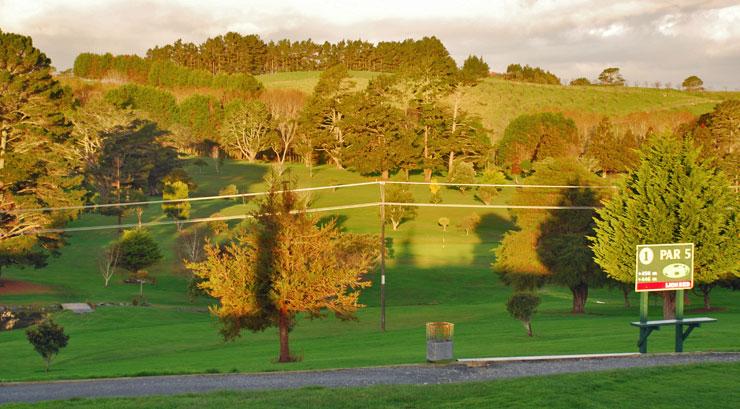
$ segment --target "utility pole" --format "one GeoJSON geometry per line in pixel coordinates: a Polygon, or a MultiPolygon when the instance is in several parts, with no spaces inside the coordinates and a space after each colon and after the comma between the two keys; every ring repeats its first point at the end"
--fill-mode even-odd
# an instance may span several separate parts
{"type": "Polygon", "coordinates": [[[380,302],[381,310],[380,325],[381,331],[385,331],[386,314],[385,307],[385,239],[385,183],[381,181],[379,185],[380,187],[380,210],[381,228],[380,235],[380,274],[381,278],[380,289],[380,302]]]}

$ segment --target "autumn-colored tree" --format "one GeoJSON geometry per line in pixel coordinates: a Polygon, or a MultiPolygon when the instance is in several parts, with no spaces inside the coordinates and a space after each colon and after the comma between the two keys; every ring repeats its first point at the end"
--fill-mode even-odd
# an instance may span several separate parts
{"type": "Polygon", "coordinates": [[[218,316],[223,325],[221,332],[227,340],[236,338],[243,329],[261,331],[272,326],[278,326],[280,345],[279,363],[293,361],[289,347],[289,332],[295,324],[296,314],[303,313],[310,317],[324,317],[329,310],[342,319],[353,319],[355,311],[362,306],[358,301],[360,290],[371,285],[363,277],[375,264],[379,252],[376,236],[341,233],[333,221],[317,227],[317,219],[303,211],[303,206],[295,194],[289,191],[290,186],[282,185],[283,193],[277,194],[275,184],[254,214],[255,222],[229,243],[222,246],[214,245],[206,247],[206,261],[187,265],[204,281],[200,285],[209,295],[219,300],[219,305],[211,307],[211,311],[218,316]]]}
{"type": "Polygon", "coordinates": [[[717,105],[712,112],[702,115],[696,122],[691,130],[695,144],[701,146],[703,153],[711,157],[712,164],[723,169],[736,185],[740,179],[740,156],[737,152],[740,148],[740,100],[727,100],[717,105]]]}

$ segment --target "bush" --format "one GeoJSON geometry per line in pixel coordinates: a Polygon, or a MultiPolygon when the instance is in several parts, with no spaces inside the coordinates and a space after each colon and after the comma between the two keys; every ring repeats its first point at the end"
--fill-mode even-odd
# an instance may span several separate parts
{"type": "MultiPolygon", "coordinates": [[[[223,188],[218,191],[218,195],[221,196],[228,196],[235,195],[239,194],[237,186],[233,184],[229,184],[223,188]]],[[[227,200],[236,200],[236,198],[234,197],[229,197],[231,198],[227,198],[227,200]]]]}
{"type": "Polygon", "coordinates": [[[64,332],[63,327],[55,323],[50,318],[41,322],[37,327],[26,330],[26,336],[28,340],[33,346],[36,351],[41,355],[45,362],[45,371],[48,372],[52,358],[63,348],[67,345],[69,338],[64,332]]]}
{"type": "Polygon", "coordinates": [[[540,298],[535,293],[523,292],[519,292],[512,295],[508,301],[506,306],[509,313],[512,317],[522,322],[526,328],[528,336],[532,337],[531,319],[540,303],[540,298]]]}

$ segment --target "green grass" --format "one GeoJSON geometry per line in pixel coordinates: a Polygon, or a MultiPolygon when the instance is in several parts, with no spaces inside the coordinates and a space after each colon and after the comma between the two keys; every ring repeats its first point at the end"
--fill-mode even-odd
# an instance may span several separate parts
{"type": "MultiPolygon", "coordinates": [[[[379,332],[379,291],[376,273],[370,275],[375,285],[363,293],[361,301],[369,307],[360,310],[357,322],[342,322],[330,317],[325,320],[300,320],[291,335],[291,348],[304,359],[292,364],[273,363],[277,353],[277,335],[274,329],[254,334],[246,331],[238,341],[225,344],[218,335],[218,324],[205,308],[213,301],[202,297],[191,304],[186,295],[187,278],[172,254],[176,232],[173,226],[151,228],[166,258],[148,270],[157,278],[157,285],[145,287],[145,294],[153,307],[101,307],[91,315],[56,314],[70,336],[69,346],[54,360],[50,374],[44,374],[41,360],[26,340],[23,331],[0,332],[0,381],[83,378],[165,373],[296,370],[424,362],[425,355],[424,326],[427,321],[450,321],[456,324],[456,355],[464,357],[619,352],[636,351],[637,330],[627,324],[638,317],[637,298],[632,296],[633,308],[624,309],[620,292],[603,289],[591,291],[586,316],[572,316],[569,312],[571,301],[568,289],[548,286],[542,290],[543,303],[533,322],[535,337],[528,339],[520,323],[510,318],[503,307],[510,292],[490,269],[494,248],[512,224],[506,211],[480,211],[482,223],[470,236],[453,226],[472,210],[423,208],[416,219],[402,224],[399,232],[387,231],[392,247],[387,272],[388,332],[379,332]],[[436,221],[443,215],[452,220],[444,248],[442,244],[442,231],[436,221]]],[[[139,287],[122,283],[123,275],[114,278],[110,288],[104,288],[95,259],[102,246],[115,237],[115,230],[69,233],[69,244],[43,269],[7,269],[2,276],[51,286],[57,291],[49,294],[0,296],[0,304],[19,304],[65,302],[131,302],[139,287]]],[[[686,344],[686,351],[737,350],[740,327],[737,296],[726,290],[714,289],[713,304],[727,310],[709,314],[720,321],[694,331],[686,344]]],[[[261,181],[269,166],[228,160],[218,175],[212,166],[202,172],[188,167],[200,186],[193,196],[213,195],[226,184],[236,183],[240,191],[257,191],[265,188],[261,181]]],[[[295,165],[290,171],[303,187],[368,180],[355,174],[329,167],[318,167],[310,178],[305,168],[295,165]]],[[[315,206],[378,201],[378,185],[321,192],[312,196],[315,206]]],[[[369,208],[335,212],[341,227],[351,232],[378,232],[378,209],[369,208]]],[[[192,217],[203,217],[217,212],[227,215],[243,214],[256,206],[251,202],[222,200],[193,203],[192,217]]],[[[673,334],[668,331],[651,335],[650,352],[670,352],[673,346],[673,334]]],[[[71,226],[115,224],[115,218],[86,213],[71,226]]],[[[444,203],[476,203],[472,194],[443,189],[444,203]]],[[[147,207],[144,218],[148,221],[165,219],[158,205],[147,207]]],[[[430,194],[425,186],[412,188],[418,202],[426,202],[430,194]]],[[[509,199],[511,191],[502,192],[496,201],[503,203],[509,199]]],[[[702,303],[693,295],[688,310],[702,303]]],[[[660,308],[655,303],[651,312],[657,317],[660,308]]]]}
{"type": "MultiPolygon", "coordinates": [[[[296,72],[285,72],[270,74],[257,75],[256,78],[268,89],[296,89],[310,95],[318,81],[321,71],[298,71],[296,72]]],[[[361,71],[350,71],[350,76],[356,84],[355,89],[365,89],[369,80],[380,74],[380,73],[361,71]]]]}
{"type": "Polygon", "coordinates": [[[740,363],[708,364],[659,368],[636,368],[603,372],[557,375],[473,383],[423,386],[379,386],[363,388],[334,388],[310,387],[294,390],[248,392],[238,391],[223,391],[211,393],[131,398],[79,399],[28,404],[7,404],[8,409],[101,408],[197,408],[201,409],[233,407],[266,408],[417,408],[532,408],[536,407],[557,408],[637,408],[641,407],[660,408],[728,408],[740,404],[740,391],[735,383],[740,376],[740,363]]]}

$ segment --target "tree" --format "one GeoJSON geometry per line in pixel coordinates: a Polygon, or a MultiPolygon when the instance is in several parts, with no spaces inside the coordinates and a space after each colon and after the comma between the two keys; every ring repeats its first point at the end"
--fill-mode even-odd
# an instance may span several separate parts
{"type": "Polygon", "coordinates": [[[740,100],[727,100],[715,106],[712,112],[702,115],[690,131],[693,137],[694,143],[702,148],[703,153],[712,157],[711,163],[723,169],[733,183],[737,184],[740,177],[740,159],[737,153],[740,146],[740,100]]]}
{"type": "Polygon", "coordinates": [[[690,91],[703,91],[703,82],[697,75],[693,75],[688,77],[682,82],[682,86],[685,90],[690,91]]]}
{"type": "Polygon", "coordinates": [[[477,228],[481,221],[481,218],[479,214],[474,212],[467,216],[462,219],[458,226],[461,230],[465,231],[466,236],[477,228]]]}
{"type": "MultiPolygon", "coordinates": [[[[176,201],[178,202],[163,203],[162,208],[165,214],[176,221],[178,231],[182,229],[180,221],[189,218],[191,205],[189,201],[176,201]]],[[[188,198],[188,185],[181,181],[173,181],[175,182],[165,184],[163,191],[163,200],[180,200],[188,198]]]]}
{"type": "MultiPolygon", "coordinates": [[[[737,260],[740,255],[740,234],[737,216],[737,200],[724,173],[710,164],[692,144],[690,140],[677,140],[673,137],[661,136],[652,139],[649,145],[641,150],[639,167],[629,172],[620,189],[597,213],[595,234],[591,239],[595,260],[610,277],[625,283],[635,283],[635,249],[637,244],[682,243],[692,242],[695,246],[694,263],[694,280],[697,285],[713,283],[726,273],[738,274],[737,260]]],[[[673,318],[675,297],[674,292],[664,292],[663,317],[673,318]]]]}
{"type": "Polygon", "coordinates": [[[579,151],[579,143],[578,130],[573,120],[566,118],[560,113],[540,113],[538,114],[524,114],[511,121],[505,130],[504,135],[497,145],[496,160],[499,165],[507,167],[514,173],[518,173],[526,162],[533,163],[548,157],[558,158],[569,157],[577,158],[579,151]]]}
{"type": "MultiPolygon", "coordinates": [[[[222,188],[218,191],[218,195],[221,196],[235,196],[239,194],[237,186],[234,184],[230,184],[222,188]]],[[[229,197],[228,200],[236,200],[236,197],[229,197]]]]}
{"type": "Polygon", "coordinates": [[[489,66],[481,57],[470,55],[464,62],[460,72],[462,83],[469,85],[474,85],[482,78],[488,77],[490,70],[489,66]]]}
{"type": "MultiPolygon", "coordinates": [[[[99,157],[94,165],[89,168],[87,176],[90,184],[94,186],[97,192],[96,201],[99,205],[132,201],[135,196],[143,196],[144,192],[151,194],[159,194],[163,178],[180,165],[176,152],[171,148],[165,147],[162,139],[167,133],[159,128],[155,122],[137,119],[124,126],[117,126],[111,131],[103,135],[103,145],[99,153],[99,157]]],[[[107,214],[117,216],[119,225],[128,207],[112,207],[100,208],[107,214]]]]}
{"type": "Polygon", "coordinates": [[[262,94],[262,99],[265,103],[269,111],[272,118],[274,130],[272,137],[271,146],[277,157],[280,173],[284,170],[285,162],[289,153],[290,153],[294,146],[298,137],[298,132],[299,124],[298,119],[302,108],[305,103],[305,96],[302,92],[293,90],[276,90],[262,94]]]}
{"type": "Polygon", "coordinates": [[[356,310],[363,306],[357,302],[361,289],[369,286],[371,282],[361,279],[374,265],[378,255],[376,236],[341,233],[334,222],[318,227],[316,218],[302,211],[303,207],[286,183],[283,187],[284,193],[278,194],[274,183],[254,216],[256,221],[231,242],[220,246],[206,246],[206,261],[187,265],[204,281],[199,285],[210,295],[221,302],[211,309],[223,324],[221,332],[227,341],[236,338],[243,329],[261,331],[272,326],[278,326],[280,345],[279,363],[293,361],[289,347],[289,332],[296,322],[296,314],[303,313],[312,318],[324,317],[326,309],[342,319],[352,319],[356,310]]]}
{"type": "MultiPolygon", "coordinates": [[[[551,210],[521,209],[512,210],[519,230],[506,233],[501,244],[497,249],[496,268],[503,278],[517,290],[531,290],[546,281],[567,287],[572,293],[572,313],[584,313],[589,287],[598,287],[606,284],[606,277],[593,261],[593,253],[589,247],[587,237],[593,233],[594,223],[592,219],[594,212],[587,207],[598,206],[603,189],[565,189],[521,190],[515,193],[512,203],[516,205],[534,204],[547,206],[582,207],[586,208],[574,210],[555,209],[551,210]]],[[[551,160],[535,164],[534,174],[525,180],[527,184],[541,185],[545,184],[599,186],[602,181],[577,162],[565,159],[551,160]]]]}
{"type": "Polygon", "coordinates": [[[45,364],[45,372],[48,372],[51,361],[56,354],[63,348],[67,346],[69,336],[64,333],[63,327],[53,322],[51,318],[45,318],[38,326],[30,328],[26,330],[26,336],[29,341],[44,360],[45,364]]]}
{"type": "MultiPolygon", "coordinates": [[[[487,184],[498,185],[506,183],[506,179],[503,173],[499,169],[494,166],[491,166],[484,171],[480,181],[481,184],[487,184]]],[[[490,205],[501,190],[501,187],[486,186],[482,186],[478,188],[476,195],[478,199],[486,205],[490,205]]]]}
{"type": "Polygon", "coordinates": [[[522,322],[526,330],[528,336],[532,337],[533,335],[531,324],[531,320],[536,310],[540,303],[540,299],[534,292],[516,292],[508,299],[506,306],[507,310],[512,317],[522,322]]]}
{"type": "Polygon", "coordinates": [[[104,248],[98,257],[98,264],[100,273],[104,280],[104,286],[108,287],[111,279],[115,273],[121,254],[121,250],[120,243],[115,242],[104,248]]]}
{"type": "Polygon", "coordinates": [[[320,75],[311,97],[302,112],[300,123],[306,137],[313,141],[314,146],[339,168],[343,168],[344,150],[347,144],[345,140],[345,123],[344,119],[347,111],[346,103],[350,96],[355,83],[349,79],[349,73],[346,66],[339,64],[328,68],[320,75]]]}
{"type": "Polygon", "coordinates": [[[455,187],[463,194],[470,187],[463,184],[471,184],[475,183],[475,179],[476,173],[472,163],[464,162],[463,160],[457,159],[453,165],[451,171],[448,175],[448,183],[460,184],[455,187]]]}
{"type": "Polygon", "coordinates": [[[387,180],[391,172],[397,170],[403,162],[408,162],[416,156],[413,144],[413,131],[403,111],[392,105],[387,97],[393,80],[386,76],[381,76],[370,82],[366,90],[353,99],[351,113],[346,119],[345,138],[347,145],[344,149],[347,163],[362,174],[380,174],[382,179],[387,180]]]}
{"type": "Polygon", "coordinates": [[[590,81],[586,78],[584,77],[580,77],[571,81],[570,81],[569,85],[572,86],[588,86],[592,85],[590,81]]]}
{"type": "Polygon", "coordinates": [[[610,67],[603,70],[599,75],[598,79],[601,85],[618,86],[622,86],[626,83],[620,72],[620,69],[616,67],[610,67]]]}
{"type": "Polygon", "coordinates": [[[118,244],[120,247],[120,265],[124,268],[132,272],[137,272],[155,263],[161,259],[162,255],[156,242],[148,231],[144,229],[135,229],[124,231],[118,244]]]}
{"type": "Polygon", "coordinates": [[[271,129],[271,117],[267,108],[262,102],[256,101],[243,102],[238,100],[228,105],[225,109],[225,117],[222,132],[222,141],[226,150],[233,155],[237,155],[245,159],[249,162],[254,162],[260,152],[266,150],[269,146],[269,139],[268,134],[271,129]]]}
{"type": "Polygon", "coordinates": [[[508,80],[545,84],[560,85],[560,79],[550,72],[538,67],[530,67],[528,64],[523,67],[519,64],[509,64],[506,73],[503,77],[508,80]]]}
{"type": "Polygon", "coordinates": [[[590,158],[594,159],[598,164],[603,177],[607,177],[608,173],[623,172],[637,164],[637,141],[633,134],[628,130],[624,135],[620,137],[615,129],[614,130],[608,117],[604,117],[593,131],[589,135],[589,143],[586,149],[585,155],[590,158]]]}
{"type": "MultiPolygon", "coordinates": [[[[416,207],[412,206],[392,205],[388,205],[387,208],[388,216],[391,221],[392,227],[394,231],[397,231],[400,224],[407,220],[412,220],[416,217],[417,211],[416,207]]],[[[414,203],[415,201],[413,195],[405,185],[394,185],[387,186],[385,194],[385,201],[392,203],[414,203]]]]}
{"type": "Polygon", "coordinates": [[[443,229],[442,246],[444,248],[446,244],[446,235],[447,229],[450,223],[450,219],[446,217],[441,217],[440,219],[439,217],[437,224],[443,229]]]}
{"type": "MultiPolygon", "coordinates": [[[[177,236],[175,244],[175,249],[178,261],[185,267],[190,263],[197,263],[205,260],[205,248],[212,236],[217,233],[208,223],[198,223],[186,229],[181,230],[177,236]]],[[[191,270],[186,268],[190,275],[190,280],[188,286],[188,294],[192,302],[196,296],[207,295],[198,285],[204,281],[193,274],[191,270]]]]}
{"type": "Polygon", "coordinates": [[[74,210],[44,212],[33,210],[46,207],[75,206],[80,204],[84,191],[80,186],[81,182],[79,157],[74,154],[74,139],[71,134],[72,126],[62,113],[70,108],[70,96],[51,75],[50,60],[39,50],[34,47],[31,38],[0,31],[0,115],[0,275],[5,265],[43,265],[46,251],[56,249],[64,243],[59,233],[33,233],[41,229],[62,226],[78,213],[74,210]]]}

